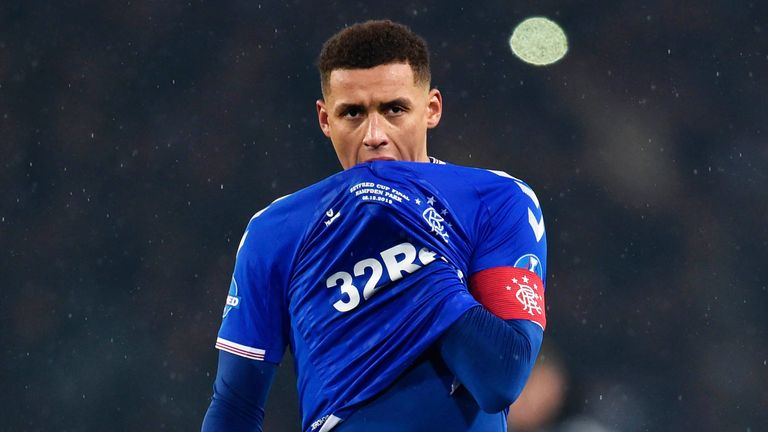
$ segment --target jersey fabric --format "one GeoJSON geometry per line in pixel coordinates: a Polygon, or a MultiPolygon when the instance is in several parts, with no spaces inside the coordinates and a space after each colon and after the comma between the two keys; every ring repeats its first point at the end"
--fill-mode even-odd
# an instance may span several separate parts
{"type": "MultiPolygon", "coordinates": [[[[277,201],[253,216],[241,240],[216,348],[254,360],[279,363],[288,344],[294,355],[303,427],[307,431],[328,430],[394,383],[441,335],[463,312],[478,305],[466,286],[468,278],[498,267],[524,268],[539,277],[542,292],[546,265],[546,240],[539,202],[527,184],[504,173],[447,164],[377,161],[360,164],[277,201]]],[[[507,289],[522,303],[523,318],[542,324],[543,313],[529,285],[512,278],[507,289]]]]}

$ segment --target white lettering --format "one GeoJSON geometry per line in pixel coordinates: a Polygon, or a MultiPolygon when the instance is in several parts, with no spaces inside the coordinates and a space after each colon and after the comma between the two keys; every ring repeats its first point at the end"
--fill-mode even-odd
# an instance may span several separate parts
{"type": "Polygon", "coordinates": [[[419,252],[419,259],[423,265],[426,265],[434,261],[435,261],[436,255],[435,253],[431,251],[426,248],[422,248],[419,252]]]}
{"type": "Polygon", "coordinates": [[[342,282],[340,288],[342,294],[346,294],[350,300],[346,302],[340,299],[333,304],[334,308],[341,312],[347,312],[357,307],[360,302],[360,298],[358,290],[352,283],[352,277],[349,273],[341,271],[334,274],[329,277],[326,282],[328,288],[332,288],[338,285],[339,280],[342,282]]]}
{"type": "Polygon", "coordinates": [[[362,182],[364,183],[359,183],[350,188],[349,192],[354,192],[361,188],[366,187],[371,188],[369,187],[374,187],[374,183],[370,182],[362,182]]]}
{"type": "Polygon", "coordinates": [[[239,304],[240,299],[238,297],[229,295],[226,300],[226,305],[234,307],[237,307],[239,304]]]}
{"type": "Polygon", "coordinates": [[[421,267],[414,263],[416,256],[416,250],[414,246],[409,243],[402,243],[381,252],[381,256],[387,269],[391,281],[393,282],[402,278],[402,272],[413,273],[421,267]],[[396,256],[404,255],[403,260],[397,260],[396,256]]]}
{"type": "Polygon", "coordinates": [[[376,293],[378,289],[377,285],[383,273],[382,264],[377,260],[373,258],[368,258],[357,263],[354,267],[354,276],[364,276],[366,267],[371,269],[371,275],[363,289],[363,298],[367,300],[376,293]]]}
{"type": "MultiPolygon", "coordinates": [[[[390,282],[388,280],[380,284],[385,267],[391,282],[404,278],[403,272],[409,274],[436,260],[436,254],[426,248],[422,248],[417,252],[415,247],[407,241],[380,252],[381,261],[377,258],[366,258],[356,263],[353,268],[354,277],[365,277],[369,268],[370,274],[363,288],[362,300],[368,300],[390,282]],[[417,256],[422,265],[415,263],[417,256]]],[[[336,301],[332,306],[340,312],[348,312],[359,306],[361,302],[359,289],[353,283],[353,277],[349,272],[339,271],[327,278],[326,283],[327,288],[339,287],[342,298],[336,301]]]]}

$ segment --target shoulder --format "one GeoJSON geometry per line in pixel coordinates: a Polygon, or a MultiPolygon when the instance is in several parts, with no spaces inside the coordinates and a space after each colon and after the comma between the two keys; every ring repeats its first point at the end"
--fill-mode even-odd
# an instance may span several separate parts
{"type": "Polygon", "coordinates": [[[541,205],[538,197],[529,184],[522,180],[503,171],[497,170],[454,166],[451,177],[459,179],[474,190],[478,203],[482,208],[485,216],[484,223],[494,227],[517,231],[519,226],[531,225],[530,226],[537,242],[541,239],[544,233],[544,226],[541,205]]]}
{"type": "Polygon", "coordinates": [[[254,213],[248,222],[237,249],[237,256],[238,262],[286,262],[286,257],[292,257],[300,247],[310,221],[316,219],[320,208],[317,203],[318,197],[322,196],[325,189],[333,181],[331,176],[293,193],[278,198],[265,207],[254,213]]]}
{"type": "Polygon", "coordinates": [[[438,176],[443,180],[451,183],[458,188],[462,187],[473,189],[482,200],[507,200],[516,198],[523,199],[528,198],[536,203],[536,208],[540,206],[538,200],[532,188],[527,182],[504,171],[486,168],[472,167],[444,163],[442,164],[426,164],[425,171],[430,171],[434,176],[438,176]]]}
{"type": "Polygon", "coordinates": [[[375,170],[378,174],[390,178],[406,179],[411,182],[426,184],[467,205],[474,203],[485,208],[493,213],[503,203],[507,205],[517,203],[533,203],[532,207],[539,209],[540,203],[532,187],[523,180],[501,170],[464,166],[446,163],[388,162],[384,162],[375,166],[375,170]]]}
{"type": "Polygon", "coordinates": [[[505,199],[516,198],[525,200],[526,198],[533,202],[537,208],[541,207],[537,196],[533,189],[528,183],[521,179],[513,176],[504,171],[496,170],[481,170],[484,171],[482,184],[485,194],[501,194],[505,199]]]}
{"type": "Polygon", "coordinates": [[[256,221],[260,224],[284,224],[289,223],[300,224],[313,217],[322,211],[320,204],[329,190],[336,189],[346,183],[345,179],[349,176],[349,170],[337,173],[304,188],[290,194],[279,197],[270,204],[256,212],[249,221],[249,226],[256,221]]]}

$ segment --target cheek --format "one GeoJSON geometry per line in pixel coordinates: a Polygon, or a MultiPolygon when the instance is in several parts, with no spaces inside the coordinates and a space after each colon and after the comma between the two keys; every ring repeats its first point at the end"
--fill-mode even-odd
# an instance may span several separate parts
{"type": "Polygon", "coordinates": [[[418,147],[424,138],[426,131],[426,127],[421,123],[414,121],[410,121],[406,124],[404,124],[397,130],[398,139],[409,147],[418,147]]]}
{"type": "Polygon", "coordinates": [[[338,131],[332,132],[330,137],[333,144],[338,155],[344,157],[350,158],[354,158],[356,154],[357,148],[354,138],[350,134],[346,133],[339,133],[338,131]]]}

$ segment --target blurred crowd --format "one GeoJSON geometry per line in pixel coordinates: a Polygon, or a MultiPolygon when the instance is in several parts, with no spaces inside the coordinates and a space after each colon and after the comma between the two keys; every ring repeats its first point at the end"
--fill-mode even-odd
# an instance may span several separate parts
{"type": "MultiPolygon", "coordinates": [[[[510,426],[519,431],[763,430],[768,424],[768,147],[768,7],[762,3],[725,1],[515,2],[492,0],[473,7],[461,2],[410,2],[400,5],[221,2],[4,2],[0,7],[0,205],[0,345],[2,349],[0,404],[5,407],[0,430],[193,430],[198,428],[210,398],[217,355],[213,347],[239,237],[251,215],[275,198],[295,191],[341,169],[316,123],[314,101],[321,96],[314,63],[322,41],[346,24],[382,16],[403,22],[424,36],[432,49],[433,81],[445,97],[442,124],[428,137],[433,156],[453,163],[503,170],[527,181],[539,195],[547,224],[549,253],[547,343],[526,392],[510,411],[510,426]],[[569,37],[569,53],[559,63],[542,69],[515,59],[506,43],[516,23],[535,14],[558,21],[569,37]]],[[[266,431],[276,432],[300,428],[289,354],[268,403],[266,431]]]]}

